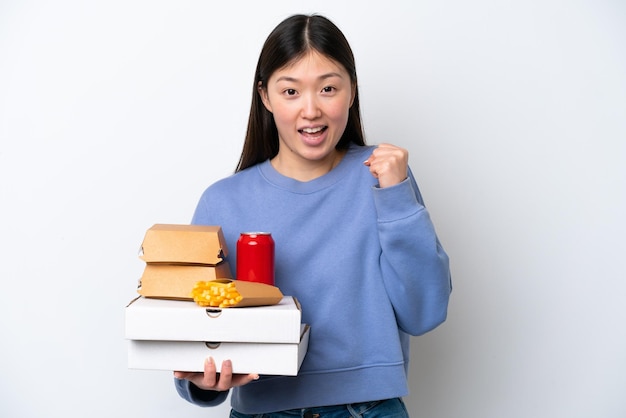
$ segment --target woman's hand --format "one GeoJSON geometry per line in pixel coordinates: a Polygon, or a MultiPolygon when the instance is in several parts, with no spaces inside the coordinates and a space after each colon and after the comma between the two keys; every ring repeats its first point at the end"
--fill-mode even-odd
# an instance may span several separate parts
{"type": "Polygon", "coordinates": [[[402,148],[389,144],[380,144],[372,153],[368,159],[364,163],[369,169],[371,174],[378,179],[380,188],[390,187],[403,181],[407,178],[408,168],[408,151],[402,148]]]}
{"type": "Polygon", "coordinates": [[[233,387],[242,386],[251,382],[251,381],[259,379],[259,375],[255,374],[232,374],[232,364],[230,360],[226,360],[222,363],[220,373],[217,373],[216,364],[211,356],[205,360],[203,373],[197,372],[187,372],[175,371],[173,376],[179,379],[185,379],[189,381],[199,388],[204,390],[219,391],[226,391],[233,387]]]}

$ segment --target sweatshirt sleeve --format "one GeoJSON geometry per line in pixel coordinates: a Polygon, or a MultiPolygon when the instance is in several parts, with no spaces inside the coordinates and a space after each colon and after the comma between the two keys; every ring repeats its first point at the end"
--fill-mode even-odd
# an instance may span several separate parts
{"type": "Polygon", "coordinates": [[[373,187],[374,200],[377,212],[379,236],[382,248],[381,263],[384,285],[393,306],[398,324],[401,330],[412,335],[421,335],[435,328],[445,321],[451,288],[451,280],[448,257],[441,245],[437,236],[429,214],[425,207],[416,182],[409,170],[409,176],[403,183],[387,188],[373,187]]]}
{"type": "Polygon", "coordinates": [[[203,407],[209,407],[216,406],[224,402],[228,395],[228,391],[221,392],[215,391],[207,391],[200,389],[189,381],[184,379],[180,379],[174,378],[176,390],[181,397],[191,403],[203,407]]]}

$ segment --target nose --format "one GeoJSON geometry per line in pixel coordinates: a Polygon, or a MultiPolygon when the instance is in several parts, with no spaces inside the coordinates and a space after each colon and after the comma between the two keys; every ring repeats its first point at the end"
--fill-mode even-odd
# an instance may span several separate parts
{"type": "Polygon", "coordinates": [[[301,114],[304,119],[315,119],[321,115],[321,110],[319,106],[318,99],[315,94],[308,94],[303,96],[301,114]]]}

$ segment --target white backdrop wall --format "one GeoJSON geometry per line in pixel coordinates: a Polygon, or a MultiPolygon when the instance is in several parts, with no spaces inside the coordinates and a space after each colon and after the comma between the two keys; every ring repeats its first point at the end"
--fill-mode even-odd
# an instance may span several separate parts
{"type": "Polygon", "coordinates": [[[203,188],[234,170],[242,144],[256,60],[265,36],[282,18],[300,11],[326,14],[344,30],[357,57],[366,134],[370,143],[391,142],[409,149],[411,163],[442,240],[451,257],[455,286],[447,322],[430,334],[414,339],[408,405],[412,416],[444,418],[557,417],[626,417],[625,236],[626,147],[626,5],[618,0],[434,1],[337,2],[265,1],[21,1],[0,1],[0,296],[0,416],[7,417],[224,417],[228,408],[200,409],[184,402],[174,392],[171,373],[127,370],[122,315],[144,267],[136,255],[145,230],[155,222],[187,223],[203,188]]]}

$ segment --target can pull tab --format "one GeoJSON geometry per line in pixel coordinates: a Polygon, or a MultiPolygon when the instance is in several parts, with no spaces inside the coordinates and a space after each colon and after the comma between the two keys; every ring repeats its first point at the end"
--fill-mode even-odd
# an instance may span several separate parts
{"type": "Polygon", "coordinates": [[[206,309],[205,310],[206,314],[211,318],[217,318],[221,315],[222,311],[221,309],[216,309],[208,308],[206,309]]]}

